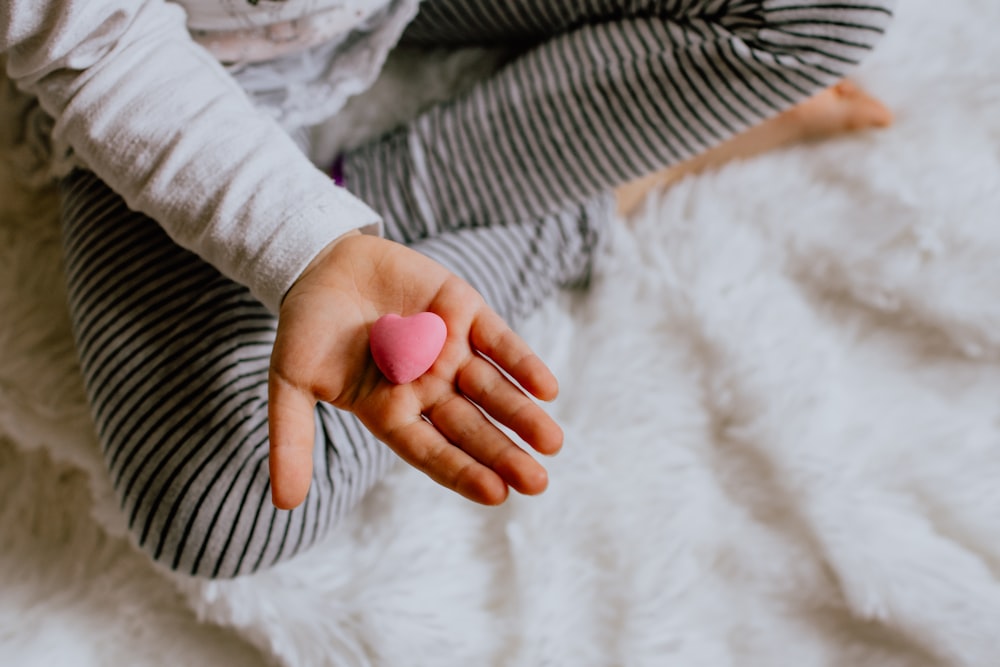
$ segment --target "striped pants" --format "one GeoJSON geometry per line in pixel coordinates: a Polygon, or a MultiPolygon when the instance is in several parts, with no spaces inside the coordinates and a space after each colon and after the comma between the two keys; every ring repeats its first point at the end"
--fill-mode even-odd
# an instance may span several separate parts
{"type": "MultiPolygon", "coordinates": [[[[504,67],[455,99],[427,110],[410,124],[345,156],[346,185],[385,216],[387,236],[422,251],[470,281],[505,318],[522,318],[556,288],[586,280],[601,230],[610,218],[609,190],[620,183],[695,155],[836,81],[874,45],[889,20],[892,0],[809,2],[802,0],[427,0],[404,39],[417,45],[504,45],[516,53],[504,67]]],[[[269,502],[266,385],[276,319],[243,288],[170,241],[155,222],[128,209],[116,194],[89,172],[76,172],[62,183],[64,243],[71,315],[87,391],[107,467],[136,542],[162,565],[197,576],[230,577],[264,568],[291,556],[323,537],[383,474],[395,457],[350,415],[319,404],[313,484],[305,504],[292,511],[277,511],[269,502]]]]}

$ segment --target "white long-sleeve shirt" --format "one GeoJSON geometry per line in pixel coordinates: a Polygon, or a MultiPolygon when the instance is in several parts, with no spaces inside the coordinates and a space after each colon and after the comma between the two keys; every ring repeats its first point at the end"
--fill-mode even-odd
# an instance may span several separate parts
{"type": "MultiPolygon", "coordinates": [[[[7,73],[20,88],[36,96],[45,112],[54,119],[53,141],[71,149],[76,157],[123,197],[128,205],[158,221],[176,243],[198,254],[230,278],[247,286],[274,313],[284,294],[313,257],[332,240],[353,229],[377,233],[380,217],[311,164],[273,118],[255,108],[242,89],[207,49],[193,40],[187,23],[210,32],[265,27],[277,21],[294,21],[327,10],[350,6],[358,23],[388,0],[259,0],[184,0],[184,7],[164,0],[5,0],[0,3],[0,51],[6,55],[7,73]]],[[[354,23],[344,18],[342,28],[349,31],[354,23]]]]}

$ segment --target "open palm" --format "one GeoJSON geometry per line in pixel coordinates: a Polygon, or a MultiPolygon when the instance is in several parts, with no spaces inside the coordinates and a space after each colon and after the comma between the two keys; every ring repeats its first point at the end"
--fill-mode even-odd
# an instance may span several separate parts
{"type": "Polygon", "coordinates": [[[489,504],[502,503],[510,488],[529,495],[542,492],[548,483],[545,470],[485,416],[505,426],[539,452],[552,455],[562,446],[562,430],[519,386],[541,400],[552,400],[558,391],[556,379],[524,341],[512,331],[471,286],[434,261],[402,245],[376,237],[357,235],[342,238],[318,256],[290,290],[282,303],[269,377],[270,467],[274,505],[290,510],[304,500],[310,484],[315,436],[314,406],[320,400],[355,414],[369,430],[407,462],[428,474],[432,479],[474,501],[489,504]],[[425,376],[405,385],[393,385],[382,376],[369,354],[368,331],[377,318],[388,313],[406,315],[430,310],[443,318],[449,330],[441,355],[425,376]]]}

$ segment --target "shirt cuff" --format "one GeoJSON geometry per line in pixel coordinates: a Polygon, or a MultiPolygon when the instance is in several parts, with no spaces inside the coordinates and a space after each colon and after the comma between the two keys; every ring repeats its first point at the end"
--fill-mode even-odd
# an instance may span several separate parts
{"type": "Polygon", "coordinates": [[[278,226],[248,264],[246,275],[236,278],[249,285],[253,294],[273,313],[278,313],[283,298],[311,261],[331,242],[353,230],[368,234],[381,236],[383,232],[382,219],[372,209],[342,187],[326,188],[322,200],[313,202],[288,216],[282,224],[278,226]]]}

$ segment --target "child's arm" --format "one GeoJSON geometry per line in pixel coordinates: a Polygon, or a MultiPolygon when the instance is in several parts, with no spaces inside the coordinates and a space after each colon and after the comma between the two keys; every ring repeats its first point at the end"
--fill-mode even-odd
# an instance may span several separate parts
{"type": "Polygon", "coordinates": [[[379,216],[315,168],[274,121],[255,109],[232,77],[188,35],[183,9],[161,0],[6,0],[0,4],[0,52],[6,55],[7,72],[19,87],[37,96],[46,112],[55,119],[54,139],[71,147],[77,156],[131,206],[157,220],[178,244],[195,252],[229,277],[245,285],[275,313],[283,295],[313,257],[331,241],[353,228],[377,229],[379,216]]]}
{"type": "Polygon", "coordinates": [[[293,286],[282,304],[270,375],[270,466],[274,504],[287,509],[302,503],[310,484],[314,443],[314,406],[319,399],[356,414],[373,433],[404,459],[440,483],[477,502],[495,504],[505,500],[509,487],[526,494],[541,493],[548,483],[544,468],[486,419],[484,412],[543,454],[554,454],[562,446],[562,431],[546,413],[499,371],[498,366],[533,396],[547,401],[557,396],[557,380],[528,346],[489,308],[474,289],[435,262],[404,246],[373,236],[348,235],[319,256],[293,286]],[[410,314],[428,310],[439,314],[448,324],[448,337],[440,357],[428,373],[410,384],[394,386],[381,376],[368,351],[368,332],[374,320],[386,313],[410,314]]]}
{"type": "Polygon", "coordinates": [[[375,434],[432,477],[478,501],[499,502],[510,486],[531,494],[545,487],[545,471],[485,420],[474,402],[544,453],[558,449],[563,435],[552,421],[477,354],[487,355],[539,398],[553,398],[556,380],[469,286],[435,263],[401,246],[370,236],[349,237],[331,247],[330,243],[356,227],[377,227],[378,216],[315,168],[276,124],[255,109],[226,71],[187,35],[182,9],[161,0],[6,0],[0,3],[0,51],[6,55],[8,73],[21,88],[35,95],[55,121],[54,138],[72,147],[88,166],[133,207],[159,222],[177,243],[199,254],[229,277],[247,286],[275,313],[282,302],[271,387],[271,408],[276,502],[288,507],[301,501],[307,487],[312,451],[313,404],[318,398],[355,412],[375,434]],[[441,359],[432,373],[412,385],[391,387],[381,380],[367,352],[367,327],[381,313],[432,309],[446,320],[450,335],[441,359]]]}

